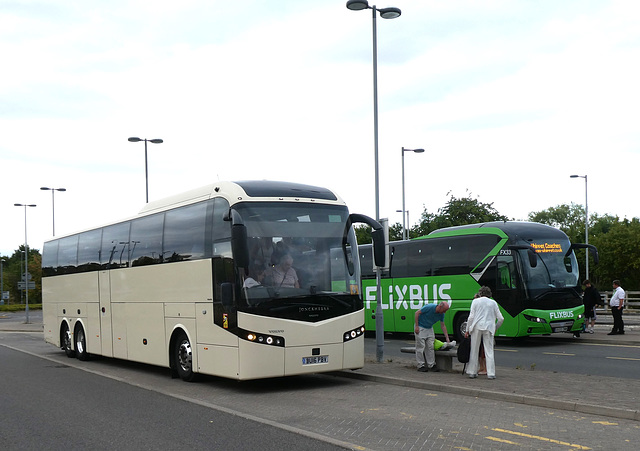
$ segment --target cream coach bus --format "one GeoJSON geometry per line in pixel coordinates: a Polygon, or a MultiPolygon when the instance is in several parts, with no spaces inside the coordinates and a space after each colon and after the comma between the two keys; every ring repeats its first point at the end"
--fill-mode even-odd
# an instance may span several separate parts
{"type": "Polygon", "coordinates": [[[169,367],[173,376],[191,381],[200,373],[242,380],[358,368],[364,365],[364,313],[360,290],[360,269],[353,223],[362,222],[372,225],[377,263],[384,260],[384,234],[379,224],[366,216],[349,213],[345,203],[330,190],[300,184],[260,181],[221,182],[146,205],[136,217],[46,242],[43,248],[43,306],[45,341],[61,348],[68,356],[86,360],[93,354],[169,367]]]}

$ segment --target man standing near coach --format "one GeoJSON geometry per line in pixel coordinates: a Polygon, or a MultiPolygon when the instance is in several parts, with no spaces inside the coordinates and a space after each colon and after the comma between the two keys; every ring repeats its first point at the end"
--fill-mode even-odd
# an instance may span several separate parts
{"type": "Polygon", "coordinates": [[[608,335],[624,334],[624,323],[622,317],[625,295],[625,291],[621,288],[619,280],[613,280],[613,286],[614,292],[609,302],[614,322],[612,330],[608,335]]]}
{"type": "Polygon", "coordinates": [[[449,304],[443,301],[438,304],[425,304],[421,309],[416,311],[414,328],[416,344],[415,348],[416,352],[416,358],[419,372],[428,372],[426,371],[438,372],[439,370],[436,366],[434,345],[435,337],[433,326],[437,321],[440,321],[442,331],[446,339],[446,343],[450,343],[450,341],[446,327],[444,323],[444,314],[449,308],[449,304]],[[425,355],[426,357],[426,365],[425,362],[425,355]]]}

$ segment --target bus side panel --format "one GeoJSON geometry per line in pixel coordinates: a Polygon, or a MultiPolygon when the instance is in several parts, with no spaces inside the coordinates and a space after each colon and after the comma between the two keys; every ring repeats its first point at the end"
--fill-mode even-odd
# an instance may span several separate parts
{"type": "Polygon", "coordinates": [[[197,303],[195,311],[197,326],[197,335],[196,339],[198,344],[214,344],[224,346],[228,346],[237,348],[238,344],[238,337],[226,330],[214,324],[214,311],[212,302],[206,303],[197,303]]]}
{"type": "Polygon", "coordinates": [[[198,344],[197,347],[198,364],[197,368],[199,373],[236,379],[239,377],[239,369],[238,346],[233,347],[227,346],[218,346],[203,344],[198,344]]]}
{"type": "Polygon", "coordinates": [[[115,303],[111,302],[112,316],[113,346],[113,357],[124,359],[128,359],[127,335],[126,318],[127,318],[126,311],[126,304],[120,303],[115,303]]]}
{"type": "MultiPolygon", "coordinates": [[[[128,303],[125,308],[126,316],[127,353],[129,359],[139,362],[165,366],[169,366],[168,354],[166,346],[167,339],[165,338],[164,317],[164,305],[161,303],[128,303]]],[[[196,322],[191,320],[194,327],[196,322]]]]}
{"type": "MultiPolygon", "coordinates": [[[[366,330],[373,331],[376,329],[375,320],[377,305],[376,299],[377,295],[376,279],[367,279],[362,281],[363,289],[363,298],[365,309],[365,326],[366,330]]],[[[383,313],[384,325],[385,331],[396,331],[395,320],[393,308],[394,304],[392,290],[391,292],[392,282],[390,279],[384,278],[381,281],[381,308],[383,313]]]]}

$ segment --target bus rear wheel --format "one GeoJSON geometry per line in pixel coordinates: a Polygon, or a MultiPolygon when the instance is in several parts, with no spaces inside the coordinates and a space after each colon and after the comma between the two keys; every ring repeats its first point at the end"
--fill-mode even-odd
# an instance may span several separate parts
{"type": "Polygon", "coordinates": [[[188,382],[193,382],[196,378],[196,374],[193,370],[192,350],[190,342],[187,336],[184,332],[180,332],[177,336],[173,346],[174,358],[173,360],[178,374],[181,379],[188,382]]]}
{"type": "Polygon", "coordinates": [[[462,341],[467,331],[467,323],[469,315],[469,312],[464,312],[457,315],[455,319],[454,326],[454,331],[455,337],[458,343],[462,341]]]}
{"type": "Polygon", "coordinates": [[[73,339],[66,321],[61,328],[61,348],[69,358],[75,357],[75,351],[73,350],[72,343],[73,339]]]}
{"type": "Polygon", "coordinates": [[[84,361],[89,360],[90,355],[87,351],[86,344],[86,336],[84,330],[82,326],[78,326],[75,330],[75,350],[76,356],[79,360],[84,361]]]}

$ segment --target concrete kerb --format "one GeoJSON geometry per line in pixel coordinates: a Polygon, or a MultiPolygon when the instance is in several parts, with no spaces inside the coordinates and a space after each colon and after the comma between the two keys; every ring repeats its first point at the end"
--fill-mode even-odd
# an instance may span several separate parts
{"type": "Polygon", "coordinates": [[[498,401],[529,405],[539,407],[570,411],[587,414],[591,414],[613,418],[640,421],[640,411],[585,404],[568,401],[559,400],[523,395],[449,385],[424,381],[417,381],[349,371],[339,371],[330,373],[335,376],[408,387],[474,397],[498,401]]]}

